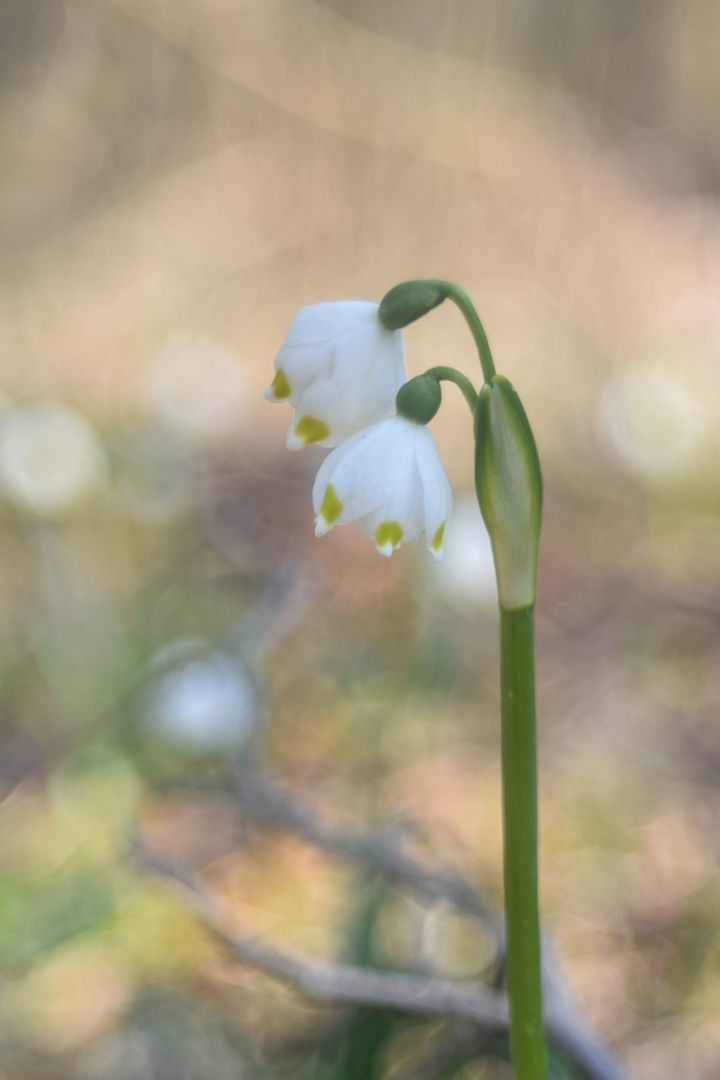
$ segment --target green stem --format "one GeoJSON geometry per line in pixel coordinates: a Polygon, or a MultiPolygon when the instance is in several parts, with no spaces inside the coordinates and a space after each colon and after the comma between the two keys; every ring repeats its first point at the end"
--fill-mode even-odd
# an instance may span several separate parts
{"type": "Polygon", "coordinates": [[[514,610],[501,609],[501,684],[505,902],[507,934],[507,964],[511,1019],[511,1054],[516,1080],[545,1080],[546,1072],[542,1004],[537,849],[537,786],[534,666],[534,610],[532,606],[514,610]]]}
{"type": "Polygon", "coordinates": [[[489,382],[496,373],[488,340],[482,323],[467,293],[456,284],[438,279],[419,279],[404,282],[394,287],[384,296],[379,306],[378,315],[381,325],[389,331],[399,330],[427,314],[446,299],[450,299],[459,309],[468,324],[477,348],[485,382],[489,382]]]}
{"type": "Polygon", "coordinates": [[[476,345],[485,381],[489,382],[495,374],[495,368],[488,340],[482,323],[467,293],[454,283],[442,283],[447,298],[453,301],[462,313],[469,327],[476,345]]]}
{"type": "Polygon", "coordinates": [[[461,390],[473,414],[477,401],[477,394],[470,380],[463,374],[454,368],[446,366],[437,366],[430,369],[426,374],[432,375],[436,380],[441,381],[441,380],[453,382],[461,390]]]}

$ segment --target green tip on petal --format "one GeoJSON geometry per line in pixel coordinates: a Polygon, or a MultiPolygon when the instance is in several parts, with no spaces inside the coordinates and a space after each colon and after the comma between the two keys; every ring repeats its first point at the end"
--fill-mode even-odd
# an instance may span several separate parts
{"type": "Polygon", "coordinates": [[[290,384],[286,374],[282,368],[279,367],[270,386],[265,392],[265,397],[272,401],[278,402],[290,398],[292,392],[290,384]]]}
{"type": "Polygon", "coordinates": [[[316,535],[321,536],[328,532],[339,518],[342,512],[344,504],[338,498],[337,493],[333,485],[329,484],[326,489],[322,504],[316,522],[316,535]]]}
{"type": "Polygon", "coordinates": [[[431,542],[430,547],[431,553],[435,561],[440,561],[443,556],[443,550],[442,546],[443,542],[445,527],[444,521],[437,530],[431,542]]]}
{"type": "Polygon", "coordinates": [[[331,433],[327,423],[315,417],[305,415],[291,428],[288,434],[287,444],[290,449],[299,449],[328,438],[331,433]]]}
{"type": "Polygon", "coordinates": [[[401,543],[403,536],[403,530],[400,524],[395,521],[384,521],[379,524],[375,532],[375,537],[376,547],[379,553],[387,556],[391,555],[393,550],[401,543]]]}

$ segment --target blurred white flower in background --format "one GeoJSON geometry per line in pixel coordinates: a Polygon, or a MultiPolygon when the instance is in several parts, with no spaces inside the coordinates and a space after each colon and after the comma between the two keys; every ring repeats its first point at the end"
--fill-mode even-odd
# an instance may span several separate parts
{"type": "Polygon", "coordinates": [[[177,433],[201,441],[223,438],[233,431],[248,399],[247,381],[240,359],[234,351],[221,343],[205,337],[179,337],[171,340],[153,356],[143,376],[142,389],[146,401],[155,414],[177,433]]]}
{"type": "Polygon", "coordinates": [[[434,587],[450,601],[456,605],[495,608],[498,602],[496,581],[491,542],[474,495],[465,495],[456,500],[455,507],[445,531],[445,560],[432,569],[432,580],[434,587]]]}
{"type": "Polygon", "coordinates": [[[706,430],[706,416],[700,400],[682,377],[657,367],[633,365],[615,374],[606,385],[599,398],[597,420],[600,437],[625,472],[638,477],[649,479],[671,479],[682,474],[694,465],[704,446],[706,430]]]}
{"type": "Polygon", "coordinates": [[[0,415],[0,483],[5,495],[18,506],[39,516],[53,516],[64,513],[97,491],[106,479],[107,467],[105,455],[95,430],[84,416],[63,404],[50,401],[23,407],[9,408],[0,415]]]}
{"type": "Polygon", "coordinates": [[[158,734],[169,742],[204,752],[221,752],[239,748],[248,740],[257,711],[257,696],[250,676],[240,662],[228,654],[212,649],[205,641],[184,639],[169,644],[158,652],[149,665],[149,670],[158,672],[150,687],[147,702],[147,714],[150,723],[158,734]]]}

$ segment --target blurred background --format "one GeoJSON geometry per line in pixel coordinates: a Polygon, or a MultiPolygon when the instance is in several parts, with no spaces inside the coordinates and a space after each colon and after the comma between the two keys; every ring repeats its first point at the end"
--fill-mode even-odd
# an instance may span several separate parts
{"type": "MultiPolygon", "coordinates": [[[[443,566],[410,545],[384,561],[355,524],[315,541],[309,493],[322,451],[285,451],[290,409],[263,401],[275,354],[298,307],[324,299],[377,299],[404,278],[439,277],[459,282],[477,302],[500,370],[516,384],[534,427],[544,467],[546,504],[537,613],[543,916],[579,1003],[637,1080],[714,1080],[720,1073],[720,559],[720,7],[708,0],[6,0],[0,6],[0,486],[3,541],[0,550],[0,1075],[13,1080],[274,1077],[507,1079],[502,1045],[432,1066],[433,1023],[312,1004],[284,985],[236,964],[200,927],[180,890],[132,865],[131,835],[202,876],[239,926],[316,956],[462,977],[486,971],[489,945],[469,922],[244,812],[234,785],[245,760],[262,761],[291,791],[347,823],[401,822],[428,855],[455,862],[498,909],[501,903],[497,622],[488,547],[472,500],[472,432],[463,399],[450,388],[432,428],[458,497],[443,566]]],[[[440,308],[405,333],[409,373],[447,362],[478,378],[470,338],[456,311],[440,308]]]]}

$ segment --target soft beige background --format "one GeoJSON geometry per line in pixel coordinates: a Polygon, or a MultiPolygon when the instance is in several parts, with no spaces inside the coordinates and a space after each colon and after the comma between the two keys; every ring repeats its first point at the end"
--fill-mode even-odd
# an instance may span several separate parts
{"type": "MultiPolygon", "coordinates": [[[[6,0],[0,12],[0,440],[9,416],[46,399],[77,409],[93,424],[107,460],[103,496],[60,519],[39,520],[4,482],[6,544],[0,557],[7,750],[0,847],[3,873],[56,890],[49,867],[63,864],[53,844],[72,847],[53,801],[67,754],[110,744],[159,846],[178,849],[223,891],[241,918],[311,949],[334,951],[347,887],[344,872],[293,842],[244,848],[222,806],[200,807],[155,785],[157,762],[123,741],[136,720],[132,700],[138,674],[169,638],[221,635],[260,593],[260,585],[289,556],[320,593],[306,620],[268,666],[276,704],[270,745],[279,770],[329,806],[357,816],[409,812],[449,849],[497,900],[500,879],[493,605],[470,609],[445,595],[422,555],[404,548],[388,565],[351,526],[315,544],[308,491],[318,456],[291,456],[282,448],[289,414],[261,398],[287,325],[300,305],[328,299],[380,298],[406,278],[445,277],[461,284],[478,304],[499,368],[516,384],[535,428],[545,472],[545,528],[538,605],[544,911],[583,1005],[640,1080],[715,1080],[720,1068],[720,883],[716,815],[720,809],[720,15],[712,0],[6,0]],[[157,449],[148,431],[158,416],[193,429],[187,446],[157,449]],[[199,350],[206,378],[173,370],[173,343],[199,350]],[[170,512],[149,481],[148,491],[125,498],[123,487],[160,474],[170,512]],[[189,496],[182,485],[201,457],[203,482],[189,496]]],[[[278,1014],[275,992],[209,965],[207,947],[160,895],[118,880],[122,843],[87,870],[116,896],[122,932],[115,926],[12,967],[10,1015],[46,1064],[92,1059],[98,1040],[127,1031],[129,1001],[153,980],[206,1001],[238,977],[222,1003],[273,1039],[307,1013],[278,1014]]],[[[409,372],[450,363],[477,377],[471,341],[455,310],[438,310],[406,332],[409,372]]],[[[461,396],[449,389],[433,430],[458,494],[472,486],[471,428],[461,396]]],[[[79,781],[75,791],[81,820],[97,811],[79,781]]],[[[18,933],[0,905],[0,945],[18,933]]]]}

